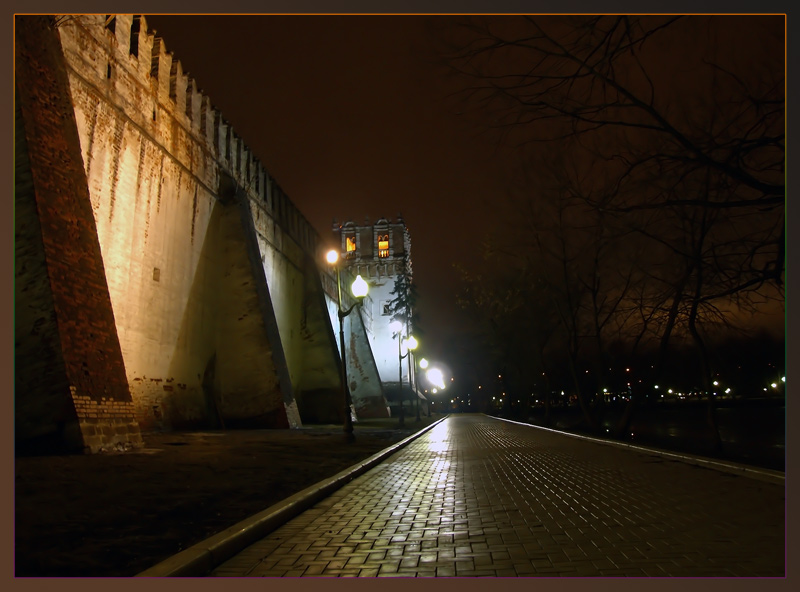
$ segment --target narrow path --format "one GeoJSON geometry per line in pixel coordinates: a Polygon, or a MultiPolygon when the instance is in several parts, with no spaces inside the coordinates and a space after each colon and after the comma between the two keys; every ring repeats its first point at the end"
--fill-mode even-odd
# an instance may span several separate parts
{"type": "Polygon", "coordinates": [[[614,447],[479,415],[452,416],[384,462],[215,569],[211,576],[771,576],[784,577],[784,486],[709,469],[637,451],[614,447]]]}

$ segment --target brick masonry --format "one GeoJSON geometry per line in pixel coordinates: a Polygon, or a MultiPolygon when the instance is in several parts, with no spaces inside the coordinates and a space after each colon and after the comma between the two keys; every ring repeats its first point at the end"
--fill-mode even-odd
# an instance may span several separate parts
{"type": "Polygon", "coordinates": [[[782,578],[786,577],[785,484],[702,467],[652,454],[477,415],[452,415],[392,456],[215,568],[210,575],[217,577],[531,577],[607,578],[652,577],[782,578]]]}
{"type": "Polygon", "coordinates": [[[49,17],[16,18],[16,64],[17,85],[17,144],[27,150],[19,163],[28,182],[15,193],[15,200],[21,207],[15,220],[18,246],[15,289],[17,320],[15,331],[17,346],[15,390],[18,416],[16,436],[19,443],[50,438],[66,449],[95,452],[111,447],[127,448],[141,445],[141,435],[132,415],[132,399],[129,391],[83,166],[74,114],[69,99],[67,75],[53,24],[49,17]],[[30,375],[43,369],[50,379],[21,383],[30,375]],[[36,286],[37,299],[28,300],[23,290],[27,286],[36,286]],[[42,332],[46,337],[31,339],[31,335],[42,332]],[[48,347],[36,348],[43,341],[48,347]]]}

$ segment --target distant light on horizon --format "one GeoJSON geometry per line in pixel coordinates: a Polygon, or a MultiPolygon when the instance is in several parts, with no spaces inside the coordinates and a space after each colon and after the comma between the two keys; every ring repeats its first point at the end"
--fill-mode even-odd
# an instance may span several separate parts
{"type": "Polygon", "coordinates": [[[433,384],[439,388],[444,389],[445,387],[443,374],[441,370],[437,368],[431,368],[426,374],[427,379],[433,384]]]}

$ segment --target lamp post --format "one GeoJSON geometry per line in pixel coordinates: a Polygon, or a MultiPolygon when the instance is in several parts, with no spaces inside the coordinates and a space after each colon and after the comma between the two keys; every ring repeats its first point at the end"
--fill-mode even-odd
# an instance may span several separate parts
{"type": "MultiPolygon", "coordinates": [[[[398,321],[394,321],[391,326],[395,329],[395,334],[398,340],[398,356],[399,378],[399,399],[400,403],[399,426],[403,428],[405,424],[404,403],[404,398],[402,388],[402,362],[404,358],[410,356],[411,352],[417,345],[417,341],[413,336],[409,336],[406,340],[407,352],[404,356],[402,353],[402,342],[403,344],[402,333],[403,325],[398,321]]],[[[409,374],[409,382],[411,382],[411,377],[409,374]]]]}
{"type": "Polygon", "coordinates": [[[433,367],[426,372],[426,378],[433,386],[438,388],[432,388],[432,393],[435,394],[437,393],[437,389],[443,390],[447,387],[444,381],[444,374],[439,368],[433,367]]]}
{"type": "Polygon", "coordinates": [[[361,305],[368,291],[368,285],[359,274],[350,289],[357,301],[344,312],[342,308],[342,298],[339,259],[339,253],[333,249],[326,254],[327,262],[335,267],[337,284],[337,307],[339,323],[339,335],[341,358],[341,371],[342,395],[344,407],[344,420],[343,429],[348,440],[354,440],[354,432],[351,414],[351,400],[347,378],[346,357],[344,337],[344,320],[353,310],[357,306],[361,305]]]}
{"type": "Polygon", "coordinates": [[[396,330],[396,334],[398,341],[398,351],[399,373],[399,400],[400,404],[399,423],[399,427],[404,427],[404,403],[402,389],[402,347],[401,349],[402,336],[401,332],[402,326],[399,322],[395,321],[396,330]]]}
{"type": "MultiPolygon", "coordinates": [[[[419,361],[419,365],[422,370],[424,370],[428,367],[429,363],[428,363],[427,359],[423,358],[419,361]]],[[[430,419],[431,416],[432,410],[432,398],[428,403],[428,411],[427,415],[430,419]]]]}
{"type": "MultiPolygon", "coordinates": [[[[411,336],[406,340],[407,350],[409,377],[409,382],[412,393],[415,399],[416,415],[416,421],[420,422],[419,398],[414,384],[412,370],[412,352],[418,345],[418,341],[412,336],[411,336]]],[[[414,368],[417,366],[414,363],[414,368]]]]}

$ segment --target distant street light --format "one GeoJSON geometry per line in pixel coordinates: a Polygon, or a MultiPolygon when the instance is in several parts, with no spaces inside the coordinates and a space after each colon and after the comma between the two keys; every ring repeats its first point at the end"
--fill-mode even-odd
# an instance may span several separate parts
{"type": "Polygon", "coordinates": [[[436,386],[441,389],[445,389],[446,387],[444,380],[444,376],[442,371],[437,368],[431,368],[426,374],[427,379],[436,386]]]}
{"type": "Polygon", "coordinates": [[[347,439],[350,441],[354,439],[354,432],[351,413],[351,398],[348,384],[346,362],[346,355],[344,339],[344,318],[348,316],[356,306],[360,306],[368,292],[368,284],[359,274],[351,286],[352,293],[357,301],[344,312],[342,308],[342,297],[339,261],[340,257],[338,251],[332,250],[326,254],[326,261],[336,269],[337,291],[337,306],[339,322],[339,334],[341,358],[341,371],[342,395],[344,406],[344,424],[343,428],[347,439]]]}

